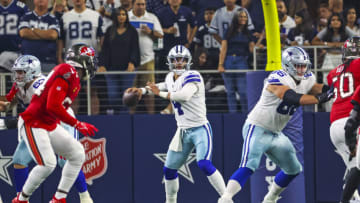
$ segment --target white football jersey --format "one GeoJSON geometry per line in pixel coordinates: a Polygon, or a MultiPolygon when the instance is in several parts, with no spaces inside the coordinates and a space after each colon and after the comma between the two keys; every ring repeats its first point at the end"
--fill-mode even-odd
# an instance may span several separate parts
{"type": "Polygon", "coordinates": [[[206,124],[208,121],[206,115],[205,93],[205,89],[203,79],[199,72],[191,70],[193,71],[186,71],[174,81],[174,72],[169,72],[166,77],[165,82],[168,92],[176,92],[180,91],[185,84],[190,83],[195,83],[198,88],[197,92],[191,97],[189,101],[181,102],[171,101],[173,108],[175,112],[175,118],[177,122],[177,126],[184,129],[193,127],[197,127],[206,124]]]}
{"type": "Polygon", "coordinates": [[[34,95],[36,89],[45,81],[46,77],[43,75],[39,76],[41,77],[36,78],[33,82],[28,88],[26,91],[24,87],[18,89],[20,90],[16,93],[16,96],[20,104],[22,104],[25,108],[29,104],[31,100],[33,95],[34,95]]]}
{"type": "Polygon", "coordinates": [[[61,38],[65,40],[65,49],[68,50],[71,46],[75,44],[84,43],[96,49],[98,48],[98,39],[96,38],[103,36],[104,31],[103,22],[102,18],[99,13],[93,10],[87,8],[81,13],[77,13],[74,8],[70,11],[63,14],[61,21],[61,38]]]}
{"type": "Polygon", "coordinates": [[[274,85],[283,85],[288,86],[292,89],[297,93],[303,94],[307,94],[312,88],[316,82],[315,76],[311,73],[307,75],[305,80],[301,80],[300,84],[297,85],[294,80],[289,74],[282,70],[278,70],[271,73],[265,81],[261,96],[259,100],[248,116],[247,121],[255,125],[260,126],[273,132],[281,132],[296,110],[298,106],[294,105],[290,105],[285,102],[274,94],[267,90],[266,89],[269,84],[274,85]]]}

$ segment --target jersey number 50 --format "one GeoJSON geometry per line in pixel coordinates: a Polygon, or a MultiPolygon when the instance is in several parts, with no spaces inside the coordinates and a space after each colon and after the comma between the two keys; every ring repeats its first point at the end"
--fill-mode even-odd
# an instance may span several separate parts
{"type": "Polygon", "coordinates": [[[334,89],[334,96],[335,94],[334,102],[337,98],[339,94],[340,98],[345,98],[353,95],[354,91],[354,81],[352,73],[348,72],[345,72],[338,77],[334,77],[332,83],[333,81],[333,85],[338,79],[338,78],[340,79],[338,89],[336,86],[334,89]],[[345,90],[345,89],[347,89],[346,93],[345,90]],[[345,80],[346,79],[348,80],[345,80]],[[348,83],[345,83],[346,82],[348,83]]]}

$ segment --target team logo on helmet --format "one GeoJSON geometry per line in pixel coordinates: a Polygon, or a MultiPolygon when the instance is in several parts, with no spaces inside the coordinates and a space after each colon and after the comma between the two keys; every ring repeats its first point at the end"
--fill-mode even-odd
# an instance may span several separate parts
{"type": "Polygon", "coordinates": [[[86,181],[90,186],[93,182],[93,180],[101,177],[106,173],[108,166],[108,164],[106,152],[106,138],[94,139],[88,137],[84,137],[79,141],[83,144],[85,151],[85,161],[82,167],[82,171],[84,172],[86,179],[86,181]]]}
{"type": "Polygon", "coordinates": [[[95,50],[93,48],[85,46],[81,46],[83,47],[80,47],[80,55],[95,56],[95,50]]]}

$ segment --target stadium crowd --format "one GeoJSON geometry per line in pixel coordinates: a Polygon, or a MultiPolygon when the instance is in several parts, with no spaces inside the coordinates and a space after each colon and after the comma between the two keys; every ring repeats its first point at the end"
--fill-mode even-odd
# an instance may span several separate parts
{"type": "MultiPolygon", "coordinates": [[[[64,54],[68,48],[77,43],[85,43],[97,49],[99,62],[98,74],[91,83],[91,114],[117,114],[128,111],[121,103],[121,97],[126,88],[133,86],[140,87],[145,86],[147,81],[155,82],[159,76],[152,73],[135,73],[139,71],[167,70],[167,54],[174,45],[183,45],[191,50],[193,61],[192,70],[213,70],[213,72],[204,74],[208,112],[247,112],[245,70],[253,69],[252,64],[254,46],[260,50],[266,48],[266,39],[261,0],[89,0],[0,0],[0,69],[5,72],[10,70],[15,59],[21,54],[30,54],[40,58],[43,72],[50,72],[55,65],[64,62],[64,54]],[[109,71],[122,71],[122,74],[105,74],[109,71]],[[241,70],[236,72],[228,70],[241,70]]],[[[341,58],[341,47],[347,38],[360,35],[359,19],[360,2],[348,0],[322,0],[312,1],[311,7],[308,0],[276,0],[282,46],[326,46],[330,48],[320,49],[321,68],[330,70],[342,63],[341,58]]],[[[161,111],[164,115],[172,112],[171,106],[156,100],[152,94],[144,97],[142,109],[130,109],[131,113],[144,111],[150,114],[161,111]]],[[[84,85],[80,99],[74,103],[74,110],[79,114],[86,112],[86,85],[84,85]]],[[[318,81],[325,82],[324,77],[319,76],[318,81]]],[[[265,68],[260,65],[257,69],[265,68]]]]}

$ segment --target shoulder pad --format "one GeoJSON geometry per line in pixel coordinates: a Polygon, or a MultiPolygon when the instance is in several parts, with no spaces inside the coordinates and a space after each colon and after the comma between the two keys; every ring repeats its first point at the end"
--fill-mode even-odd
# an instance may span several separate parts
{"type": "Polygon", "coordinates": [[[19,1],[17,1],[16,5],[22,8],[24,8],[26,6],[23,2],[19,1]]]}

